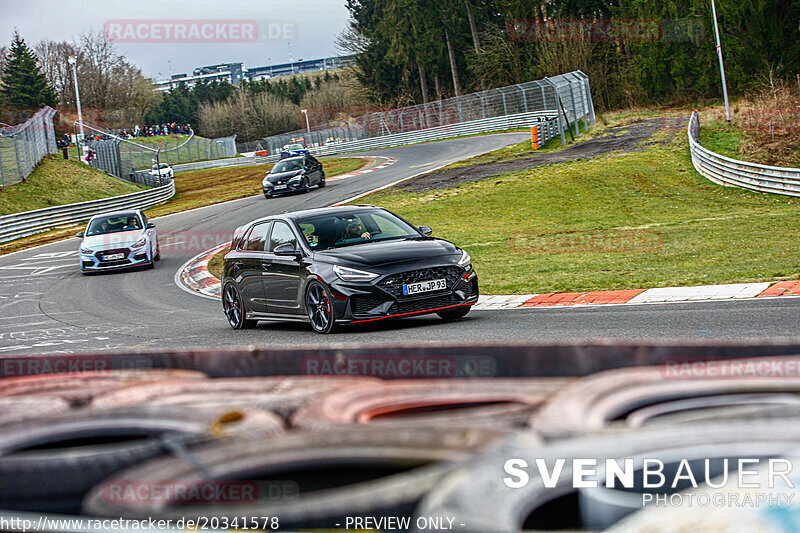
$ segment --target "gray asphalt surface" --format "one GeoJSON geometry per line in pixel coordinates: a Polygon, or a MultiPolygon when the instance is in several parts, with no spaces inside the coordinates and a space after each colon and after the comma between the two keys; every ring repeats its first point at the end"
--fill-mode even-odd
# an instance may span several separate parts
{"type": "Polygon", "coordinates": [[[288,210],[325,206],[389,183],[522,140],[527,134],[505,134],[467,138],[364,153],[398,158],[394,165],[363,175],[331,182],[327,188],[307,194],[267,200],[260,196],[155,219],[162,244],[162,261],[152,270],[118,272],[86,277],[79,273],[76,251],[79,240],[74,239],[0,257],[0,354],[33,355],[107,350],[231,346],[329,345],[339,343],[390,344],[431,341],[462,343],[498,341],[571,342],[602,338],[624,340],[686,340],[797,339],[800,298],[653,305],[489,311],[475,311],[460,321],[445,324],[436,315],[353,326],[333,336],[319,336],[305,324],[271,322],[249,331],[233,331],[228,327],[219,302],[188,293],[174,284],[174,273],[190,258],[204,249],[185,245],[163,246],[208,236],[229,235],[235,227],[259,217],[288,210]]]}

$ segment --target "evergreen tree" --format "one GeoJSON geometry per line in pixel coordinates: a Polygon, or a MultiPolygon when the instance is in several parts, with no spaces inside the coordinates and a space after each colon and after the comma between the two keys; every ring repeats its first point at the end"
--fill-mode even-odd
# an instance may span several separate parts
{"type": "Polygon", "coordinates": [[[58,103],[55,93],[38,66],[37,59],[16,30],[2,72],[2,86],[0,86],[0,99],[5,107],[28,109],[42,107],[46,105],[53,107],[58,103]]]}

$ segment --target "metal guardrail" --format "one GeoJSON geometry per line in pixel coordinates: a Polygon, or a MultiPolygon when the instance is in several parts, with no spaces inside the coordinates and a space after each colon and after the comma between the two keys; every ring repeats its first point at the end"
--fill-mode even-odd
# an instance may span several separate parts
{"type": "Polygon", "coordinates": [[[554,110],[572,127],[561,128],[562,144],[566,144],[566,134],[574,127],[574,137],[579,134],[578,122],[583,120],[586,128],[595,118],[588,77],[580,70],[556,76],[408,107],[377,112],[319,125],[304,129],[263,138],[258,141],[271,155],[278,154],[283,145],[300,142],[309,147],[320,147],[333,142],[349,142],[427,130],[435,127],[454,126],[459,124],[546,110],[554,110]]]}
{"type": "Polygon", "coordinates": [[[698,112],[694,111],[691,116],[687,130],[692,162],[697,172],[713,182],[721,185],[738,187],[760,192],[800,197],[800,169],[769,166],[738,160],[724,156],[711,151],[701,145],[698,139],[700,125],[698,112]]]}
{"type": "Polygon", "coordinates": [[[101,213],[118,210],[146,208],[163,202],[175,195],[175,183],[171,179],[168,184],[149,190],[103,199],[71,204],[2,216],[0,216],[0,243],[32,235],[47,230],[78,223],[87,220],[93,216],[101,213]]]}
{"type": "MultiPolygon", "coordinates": [[[[565,124],[562,115],[553,110],[544,110],[446,125],[426,129],[338,143],[333,143],[309,149],[314,156],[329,156],[412,144],[440,140],[449,138],[526,127],[537,127],[540,141],[545,142],[563,134],[565,124]]],[[[280,159],[278,154],[261,157],[244,157],[176,165],[172,167],[176,173],[211,168],[255,165],[272,163],[280,159]]]]}

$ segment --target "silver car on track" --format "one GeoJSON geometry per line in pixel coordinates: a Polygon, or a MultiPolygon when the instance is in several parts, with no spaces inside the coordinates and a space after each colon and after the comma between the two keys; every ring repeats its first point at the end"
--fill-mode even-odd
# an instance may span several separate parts
{"type": "Polygon", "coordinates": [[[142,210],[131,210],[106,213],[95,216],[89,220],[86,230],[76,235],[82,239],[79,247],[80,267],[82,273],[120,269],[139,266],[153,267],[155,261],[160,260],[160,254],[155,224],[148,222],[142,210]]]}

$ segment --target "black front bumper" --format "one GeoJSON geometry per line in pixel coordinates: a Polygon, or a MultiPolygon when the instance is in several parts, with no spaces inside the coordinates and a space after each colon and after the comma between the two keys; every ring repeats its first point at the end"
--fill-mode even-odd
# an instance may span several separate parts
{"type": "Polygon", "coordinates": [[[338,280],[331,284],[336,320],[340,323],[358,323],[421,314],[431,313],[474,304],[478,302],[479,292],[477,275],[474,270],[466,271],[458,266],[445,266],[421,269],[382,276],[373,283],[347,283],[338,280]],[[447,289],[408,296],[402,293],[403,284],[437,278],[442,275],[447,281],[447,289]]]}

